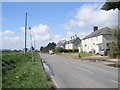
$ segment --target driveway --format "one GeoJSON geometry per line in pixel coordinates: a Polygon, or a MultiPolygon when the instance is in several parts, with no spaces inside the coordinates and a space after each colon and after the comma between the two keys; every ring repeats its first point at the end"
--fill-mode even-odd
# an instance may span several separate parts
{"type": "Polygon", "coordinates": [[[52,77],[53,81],[57,87],[58,88],[118,88],[118,84],[120,84],[118,81],[118,69],[116,68],[111,67],[100,64],[89,62],[84,62],[80,60],[75,59],[62,56],[57,55],[41,54],[40,53],[41,58],[47,62],[52,69],[54,74],[52,77]]]}

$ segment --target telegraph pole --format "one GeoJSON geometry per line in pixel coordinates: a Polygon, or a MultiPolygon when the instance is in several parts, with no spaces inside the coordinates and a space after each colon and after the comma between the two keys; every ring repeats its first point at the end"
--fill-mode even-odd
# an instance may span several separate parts
{"type": "Polygon", "coordinates": [[[26,44],[27,40],[26,42],[27,36],[27,13],[26,11],[25,20],[25,49],[24,53],[25,55],[27,51],[26,44]]]}
{"type": "Polygon", "coordinates": [[[35,44],[35,38],[34,41],[34,49],[35,51],[35,46],[36,42],[35,44]]]}

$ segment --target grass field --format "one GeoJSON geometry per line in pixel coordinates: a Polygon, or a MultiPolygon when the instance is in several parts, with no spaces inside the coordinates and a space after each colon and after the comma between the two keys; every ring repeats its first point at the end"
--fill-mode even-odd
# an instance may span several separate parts
{"type": "Polygon", "coordinates": [[[47,76],[42,67],[41,60],[40,62],[40,57],[38,53],[34,53],[34,57],[35,63],[33,63],[31,58],[32,54],[30,52],[25,55],[23,53],[17,52],[11,52],[7,53],[2,53],[2,88],[51,88],[50,82],[48,81],[47,76]]]}

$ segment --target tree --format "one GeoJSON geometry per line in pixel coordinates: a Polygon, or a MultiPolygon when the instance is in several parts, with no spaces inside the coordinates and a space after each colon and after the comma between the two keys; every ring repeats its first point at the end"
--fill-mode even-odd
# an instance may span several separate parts
{"type": "Polygon", "coordinates": [[[120,10],[120,1],[113,2],[109,0],[107,0],[104,5],[103,5],[101,9],[104,10],[108,11],[112,9],[114,9],[112,10],[116,9],[120,10]]]}
{"type": "Polygon", "coordinates": [[[34,50],[36,49],[32,46],[31,49],[34,50]]]}
{"type": "Polygon", "coordinates": [[[46,47],[47,48],[50,50],[55,49],[56,45],[56,43],[52,42],[53,43],[49,43],[46,47]]]}
{"type": "Polygon", "coordinates": [[[47,43],[49,44],[45,47],[40,47],[40,51],[43,52],[48,52],[50,50],[55,49],[56,45],[57,44],[53,42],[51,43],[47,43]]]}
{"type": "MultiPolygon", "coordinates": [[[[116,27],[114,28],[113,29],[113,33],[114,41],[112,43],[108,43],[108,48],[110,48],[109,55],[110,57],[117,58],[115,57],[120,58],[120,27],[116,27]]],[[[109,0],[107,0],[104,5],[103,5],[101,9],[104,10],[108,11],[112,9],[115,10],[116,9],[120,10],[120,1],[117,0],[116,2],[113,2],[109,0]]]]}
{"type": "Polygon", "coordinates": [[[108,49],[109,47],[110,49],[109,53],[108,53],[110,57],[115,58],[120,58],[120,27],[117,27],[113,28],[113,33],[114,41],[110,43],[106,44],[108,45],[108,49]]]}
{"type": "Polygon", "coordinates": [[[61,47],[57,47],[54,51],[56,53],[61,53],[67,51],[65,49],[61,47]]]}
{"type": "Polygon", "coordinates": [[[40,48],[41,53],[42,52],[44,47],[42,45],[40,48]]]}

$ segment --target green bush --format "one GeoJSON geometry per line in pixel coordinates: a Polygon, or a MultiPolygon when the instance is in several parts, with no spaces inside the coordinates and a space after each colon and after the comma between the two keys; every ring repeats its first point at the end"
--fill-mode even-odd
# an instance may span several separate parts
{"type": "Polygon", "coordinates": [[[56,52],[54,53],[59,53],[66,52],[66,50],[65,49],[61,47],[58,47],[52,51],[56,52]]]}
{"type": "Polygon", "coordinates": [[[107,47],[111,49],[110,50],[108,53],[108,55],[112,58],[118,58],[120,54],[119,49],[118,51],[118,46],[117,42],[114,42],[106,44],[109,46],[107,47]]]}
{"type": "Polygon", "coordinates": [[[113,37],[114,41],[110,43],[107,43],[107,46],[110,50],[108,54],[111,58],[120,58],[120,27],[115,27],[115,29],[114,27],[112,31],[113,33],[113,37]]]}

